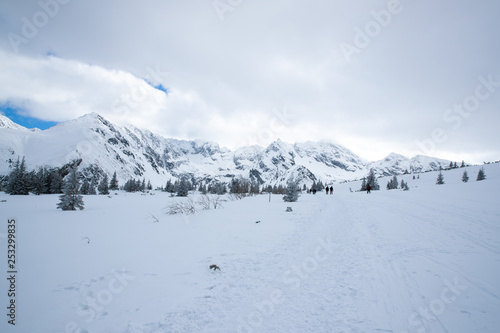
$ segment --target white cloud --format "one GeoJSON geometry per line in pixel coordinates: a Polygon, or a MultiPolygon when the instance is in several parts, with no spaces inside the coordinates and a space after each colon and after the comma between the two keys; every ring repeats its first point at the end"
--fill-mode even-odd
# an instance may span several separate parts
{"type": "MultiPolygon", "coordinates": [[[[7,39],[0,39],[0,70],[0,101],[13,101],[35,117],[47,120],[65,120],[89,112],[97,112],[113,121],[127,121],[167,136],[190,139],[197,138],[215,141],[230,147],[248,143],[267,144],[278,137],[285,141],[328,140],[341,143],[368,159],[382,158],[393,151],[409,155],[419,150],[414,141],[429,139],[434,128],[443,128],[449,137],[437,145],[434,154],[446,158],[455,151],[482,159],[485,153],[491,159],[498,159],[496,127],[500,119],[496,106],[500,100],[500,90],[484,101],[476,112],[465,120],[458,130],[452,129],[442,116],[446,110],[473,92],[479,76],[493,75],[500,82],[500,69],[497,64],[500,52],[494,31],[500,26],[494,14],[500,5],[490,2],[458,4],[450,0],[437,3],[403,1],[403,10],[348,63],[339,48],[342,42],[352,43],[356,27],[363,27],[374,17],[369,13],[387,8],[388,0],[362,4],[343,1],[317,1],[313,3],[295,0],[285,2],[245,1],[225,14],[222,22],[210,1],[174,2],[149,0],[144,2],[122,1],[119,6],[96,1],[69,2],[27,43],[19,46],[19,55],[14,55],[7,39]],[[283,127],[276,123],[276,110],[286,109],[295,117],[283,127]],[[169,96],[145,83],[143,79],[169,88],[169,96]],[[43,56],[49,51],[57,54],[60,58],[43,56]],[[153,70],[159,74],[157,79],[150,75],[153,70]]],[[[22,33],[22,17],[32,17],[40,8],[37,2],[18,4],[9,2],[0,4],[0,33],[5,36],[10,32],[22,33]]]]}

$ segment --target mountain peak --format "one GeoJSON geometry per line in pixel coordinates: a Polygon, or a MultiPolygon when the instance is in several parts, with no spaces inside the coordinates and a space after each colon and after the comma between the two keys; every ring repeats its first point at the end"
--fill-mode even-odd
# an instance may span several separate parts
{"type": "Polygon", "coordinates": [[[9,118],[1,114],[0,115],[0,128],[24,130],[28,131],[28,129],[22,126],[15,123],[9,118]]]}

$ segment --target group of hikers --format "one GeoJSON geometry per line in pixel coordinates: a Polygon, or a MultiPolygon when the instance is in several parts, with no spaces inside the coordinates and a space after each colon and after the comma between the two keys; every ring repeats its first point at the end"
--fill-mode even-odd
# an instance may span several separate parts
{"type": "MultiPolygon", "coordinates": [[[[326,186],[325,191],[328,196],[328,194],[332,195],[333,193],[333,186],[326,186]]],[[[371,186],[368,184],[367,183],[366,189],[367,193],[371,193],[371,186]]],[[[317,190],[313,188],[307,191],[309,193],[316,194],[317,190]]],[[[352,192],[351,188],[350,191],[352,192]]]]}
{"type": "MultiPolygon", "coordinates": [[[[329,194],[333,194],[333,186],[326,186],[325,190],[327,195],[329,194]]],[[[312,188],[306,192],[308,192],[308,193],[312,194],[316,194],[317,190],[313,188],[312,188]]]]}
{"type": "MultiPolygon", "coordinates": [[[[332,193],[333,195],[333,186],[327,187],[329,186],[325,187],[325,191],[327,195],[328,193],[329,191],[331,195],[332,193]]],[[[316,190],[317,189],[313,188],[309,190],[307,190],[307,194],[308,193],[316,194],[316,190]]]]}

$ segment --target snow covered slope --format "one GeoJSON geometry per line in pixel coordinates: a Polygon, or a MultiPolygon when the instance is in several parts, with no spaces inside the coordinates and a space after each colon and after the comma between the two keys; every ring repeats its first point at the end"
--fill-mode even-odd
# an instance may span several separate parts
{"type": "MultiPolygon", "coordinates": [[[[280,196],[261,195],[240,200],[223,202],[223,209],[200,211],[193,215],[164,215],[164,208],[173,201],[189,199],[173,198],[162,192],[147,196],[120,192],[115,196],[84,196],[86,210],[73,212],[56,211],[57,195],[9,196],[0,192],[0,221],[15,218],[17,222],[18,256],[16,327],[12,328],[7,322],[5,305],[0,323],[0,332],[107,332],[112,333],[217,332],[395,332],[471,332],[496,333],[500,325],[500,209],[497,192],[500,182],[500,164],[484,165],[487,180],[474,182],[479,167],[468,167],[469,183],[461,183],[462,169],[444,171],[445,185],[435,185],[436,172],[423,173],[414,181],[411,175],[399,176],[410,185],[410,191],[388,190],[374,191],[370,194],[349,191],[349,187],[358,187],[359,182],[335,185],[335,195],[303,194],[296,203],[284,203],[280,196]],[[211,264],[217,264],[221,270],[210,271],[211,264]],[[285,212],[287,206],[293,207],[293,212],[285,212]]],[[[4,277],[0,282],[0,304],[8,304],[8,281],[4,277]]],[[[5,222],[0,232],[0,246],[6,259],[7,228],[5,222]]]]}
{"type": "Polygon", "coordinates": [[[60,167],[74,160],[82,159],[80,170],[86,174],[98,177],[105,173],[110,176],[116,171],[121,184],[131,178],[148,179],[156,186],[164,185],[168,179],[177,178],[181,175],[188,175],[194,182],[229,181],[234,175],[256,180],[261,184],[270,185],[283,184],[291,178],[309,186],[314,181],[321,180],[328,183],[362,178],[372,166],[381,175],[402,173],[406,170],[418,172],[436,170],[441,166],[447,166],[449,162],[433,158],[420,156],[410,160],[394,153],[382,161],[367,163],[345,147],[326,142],[310,142],[291,144],[278,140],[266,147],[253,146],[240,148],[233,152],[214,143],[210,142],[168,139],[133,126],[116,126],[99,115],[94,113],[55,126],[43,131],[31,131],[12,122],[5,117],[0,118],[0,174],[8,174],[10,162],[25,155],[28,168],[33,169],[40,166],[60,167]]]}

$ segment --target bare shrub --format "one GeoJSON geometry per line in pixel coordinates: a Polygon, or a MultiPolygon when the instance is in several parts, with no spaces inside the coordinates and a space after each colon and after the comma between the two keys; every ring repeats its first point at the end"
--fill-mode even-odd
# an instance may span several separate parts
{"type": "Polygon", "coordinates": [[[208,210],[214,208],[212,209],[222,208],[222,204],[225,200],[222,199],[221,196],[217,195],[201,195],[197,202],[196,203],[204,210],[208,210]]]}
{"type": "Polygon", "coordinates": [[[175,201],[166,207],[166,214],[173,215],[180,214],[184,214],[188,215],[196,213],[196,206],[194,202],[191,198],[189,198],[185,201],[175,201]]]}

